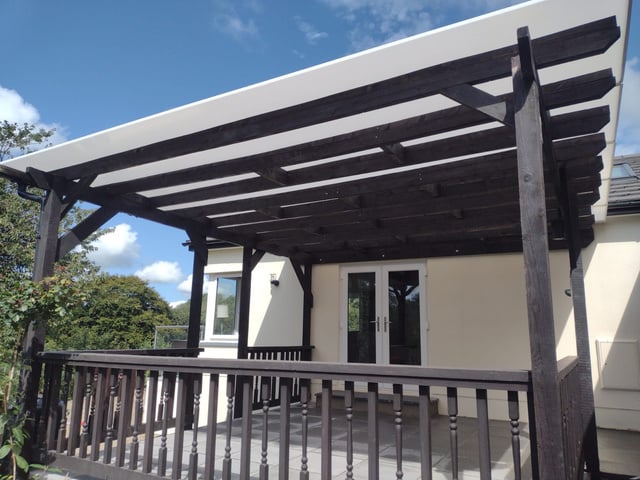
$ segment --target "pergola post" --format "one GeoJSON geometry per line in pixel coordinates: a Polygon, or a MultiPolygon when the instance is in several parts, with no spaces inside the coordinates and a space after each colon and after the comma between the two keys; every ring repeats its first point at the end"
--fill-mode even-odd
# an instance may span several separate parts
{"type": "MultiPolygon", "coordinates": [[[[238,336],[237,359],[248,359],[248,342],[251,290],[252,272],[260,259],[264,256],[265,252],[259,250],[254,253],[253,248],[244,246],[243,249],[241,281],[238,318],[238,336]]],[[[243,399],[242,382],[238,381],[236,384],[234,417],[239,418],[242,414],[242,407],[243,399]]]]}
{"type": "Polygon", "coordinates": [[[188,232],[191,242],[191,247],[193,251],[193,262],[192,281],[190,299],[189,322],[188,327],[186,347],[196,349],[199,345],[200,340],[201,314],[203,295],[204,271],[208,260],[207,256],[206,237],[204,234],[199,234],[188,232]]]}
{"type": "Polygon", "coordinates": [[[583,423],[583,436],[584,454],[587,470],[591,475],[592,479],[600,479],[600,469],[592,375],[590,347],[582,256],[582,245],[578,223],[578,214],[575,202],[575,194],[570,189],[567,181],[565,169],[561,167],[560,171],[563,185],[566,192],[567,218],[565,224],[569,246],[571,294],[573,305],[580,389],[580,397],[579,402],[583,423]]]}
{"type": "Polygon", "coordinates": [[[305,263],[304,267],[294,259],[290,259],[293,268],[303,291],[303,303],[302,346],[307,348],[303,351],[302,358],[303,361],[311,361],[311,351],[309,347],[311,346],[311,313],[314,301],[312,291],[312,263],[305,263]]]}
{"type": "Polygon", "coordinates": [[[527,63],[532,58],[521,48],[520,55],[512,59],[512,67],[520,210],[526,286],[535,420],[537,435],[537,447],[540,479],[545,480],[555,480],[564,478],[565,470],[562,443],[562,424],[560,394],[557,379],[557,364],[549,257],[543,164],[544,152],[539,93],[539,86],[527,63]]]}
{"type": "MultiPolygon", "coordinates": [[[[44,350],[45,335],[46,331],[45,324],[46,319],[34,318],[29,325],[24,339],[22,357],[23,364],[20,376],[20,387],[23,398],[23,411],[26,415],[25,427],[31,441],[25,443],[24,457],[31,462],[40,461],[36,456],[42,439],[38,437],[36,420],[37,398],[41,372],[41,365],[36,356],[44,350]]],[[[63,207],[61,195],[53,189],[49,189],[46,193],[38,227],[38,234],[32,279],[37,282],[53,274],[58,246],[58,233],[63,207]]]]}

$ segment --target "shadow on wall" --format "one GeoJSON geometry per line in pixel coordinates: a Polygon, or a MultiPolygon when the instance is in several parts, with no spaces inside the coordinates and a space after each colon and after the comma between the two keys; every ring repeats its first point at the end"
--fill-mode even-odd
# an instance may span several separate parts
{"type": "Polygon", "coordinates": [[[303,312],[302,289],[297,277],[290,263],[283,258],[274,257],[274,261],[265,262],[263,268],[254,272],[258,283],[254,282],[252,288],[252,295],[268,297],[258,301],[263,311],[263,316],[258,312],[252,312],[252,316],[255,320],[263,318],[257,330],[250,329],[249,345],[258,346],[299,346],[302,342],[302,322],[303,312]],[[272,280],[276,280],[279,284],[274,286],[272,280]]]}

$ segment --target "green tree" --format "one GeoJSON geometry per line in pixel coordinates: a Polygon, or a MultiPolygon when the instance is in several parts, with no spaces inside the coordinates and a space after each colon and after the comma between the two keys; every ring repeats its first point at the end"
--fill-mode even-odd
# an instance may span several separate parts
{"type": "MultiPolygon", "coordinates": [[[[173,323],[177,325],[188,325],[189,321],[190,299],[172,309],[173,323]]],[[[205,320],[207,300],[207,294],[203,294],[202,300],[201,313],[200,319],[202,324],[204,324],[205,320]]]]}
{"type": "Polygon", "coordinates": [[[159,294],[144,281],[134,276],[121,276],[102,273],[91,279],[77,284],[78,289],[83,292],[83,300],[73,308],[70,319],[64,329],[51,330],[47,337],[47,349],[57,350],[80,349],[136,349],[152,347],[156,325],[168,325],[173,323],[169,305],[161,298],[159,294]]]}

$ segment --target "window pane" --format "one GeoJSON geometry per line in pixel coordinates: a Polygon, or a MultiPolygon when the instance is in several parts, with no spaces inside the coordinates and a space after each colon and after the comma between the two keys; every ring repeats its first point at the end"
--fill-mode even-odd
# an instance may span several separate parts
{"type": "Polygon", "coordinates": [[[237,335],[237,309],[239,305],[237,301],[239,293],[240,279],[235,277],[218,277],[217,282],[214,324],[214,335],[237,335]]]}

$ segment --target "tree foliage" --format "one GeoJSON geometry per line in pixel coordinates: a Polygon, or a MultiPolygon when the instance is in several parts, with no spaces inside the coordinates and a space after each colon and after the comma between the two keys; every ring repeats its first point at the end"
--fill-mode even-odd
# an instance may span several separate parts
{"type": "MultiPolygon", "coordinates": [[[[172,309],[173,323],[177,325],[188,325],[189,321],[190,303],[190,299],[172,309]]],[[[202,300],[201,313],[200,320],[202,325],[204,325],[206,312],[207,300],[207,294],[203,294],[202,300]]]]}
{"type": "Polygon", "coordinates": [[[83,292],[83,301],[76,305],[65,328],[51,330],[47,337],[47,348],[54,350],[80,349],[135,349],[152,347],[156,325],[167,325],[172,323],[171,311],[169,306],[154,289],[148,286],[146,282],[134,276],[121,276],[102,273],[89,280],[78,284],[78,288],[83,292]]]}
{"type": "MultiPolygon", "coordinates": [[[[99,268],[87,258],[90,243],[100,232],[86,240],[84,249],[77,249],[68,254],[55,265],[55,275],[38,282],[31,281],[41,204],[20,198],[16,184],[0,177],[0,478],[15,478],[19,470],[28,471],[28,466],[21,453],[25,440],[24,413],[18,406],[21,401],[16,383],[21,364],[20,353],[27,327],[32,322],[47,322],[47,347],[51,349],[117,349],[148,348],[152,346],[155,325],[170,323],[171,312],[167,303],[143,281],[137,278],[99,274],[99,268]]],[[[50,139],[54,132],[38,128],[28,124],[23,125],[2,121],[0,125],[0,161],[42,146],[50,139]]],[[[88,216],[91,212],[76,206],[69,211],[61,223],[61,233],[65,232],[88,216]]],[[[44,192],[34,188],[28,193],[41,198],[44,192]]]]}

